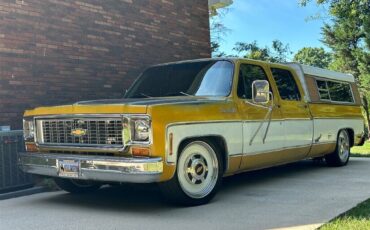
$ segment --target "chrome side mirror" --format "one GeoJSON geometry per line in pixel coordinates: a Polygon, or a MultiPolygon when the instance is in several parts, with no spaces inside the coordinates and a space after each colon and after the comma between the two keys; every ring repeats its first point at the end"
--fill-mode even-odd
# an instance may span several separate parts
{"type": "Polygon", "coordinates": [[[254,80],[252,84],[252,99],[253,103],[260,104],[266,104],[270,101],[270,97],[269,82],[265,80],[254,80]]]}

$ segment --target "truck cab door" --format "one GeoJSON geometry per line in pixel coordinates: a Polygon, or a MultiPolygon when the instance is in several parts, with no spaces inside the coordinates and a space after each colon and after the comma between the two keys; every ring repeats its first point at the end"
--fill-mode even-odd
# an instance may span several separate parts
{"type": "Polygon", "coordinates": [[[279,100],[279,105],[282,113],[285,139],[284,149],[291,152],[292,160],[297,160],[305,158],[308,154],[311,147],[313,135],[313,122],[307,102],[304,101],[304,96],[303,89],[297,77],[289,69],[285,69],[281,67],[276,67],[272,66],[271,72],[278,90],[279,100]]]}
{"type": "MultiPolygon", "coordinates": [[[[267,74],[267,65],[251,61],[247,61],[245,62],[241,62],[238,69],[237,97],[236,98],[240,115],[242,120],[243,128],[243,155],[240,170],[248,170],[260,168],[272,165],[281,160],[281,158],[278,154],[274,154],[275,151],[283,148],[285,143],[284,131],[281,110],[278,106],[274,106],[271,113],[271,119],[270,124],[266,118],[269,109],[252,103],[252,83],[256,80],[266,80],[270,82],[270,90],[274,96],[277,92],[273,84],[271,84],[272,80],[267,74]]],[[[278,102],[277,97],[273,97],[275,101],[271,101],[266,106],[276,105],[278,102]]]]}

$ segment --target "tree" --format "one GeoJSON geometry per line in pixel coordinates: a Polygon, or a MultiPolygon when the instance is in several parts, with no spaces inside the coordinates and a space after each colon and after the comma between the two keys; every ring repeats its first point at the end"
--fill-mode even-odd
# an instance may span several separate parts
{"type": "MultiPolygon", "coordinates": [[[[363,99],[363,103],[366,117],[368,131],[370,127],[370,122],[369,107],[370,95],[369,91],[370,87],[370,51],[370,0],[316,0],[316,3],[321,4],[328,4],[329,8],[329,14],[331,17],[331,24],[326,23],[322,29],[323,35],[323,42],[334,51],[334,60],[330,67],[331,69],[339,71],[353,74],[356,80],[359,84],[363,99]]],[[[311,0],[301,0],[301,5],[305,5],[311,0]]]]}
{"type": "Polygon", "coordinates": [[[302,64],[304,64],[314,66],[321,68],[328,68],[330,63],[332,62],[332,54],[328,52],[327,52],[322,48],[321,48],[304,47],[296,53],[293,60],[302,64]]]}
{"type": "Polygon", "coordinates": [[[226,54],[222,52],[220,52],[219,47],[220,49],[220,44],[223,40],[223,37],[229,33],[231,31],[224,25],[223,20],[224,16],[226,15],[228,11],[227,7],[233,3],[233,1],[231,0],[227,0],[229,1],[214,1],[218,3],[213,3],[209,8],[210,27],[211,35],[211,48],[212,56],[217,57],[226,56],[226,54]]]}
{"type": "Polygon", "coordinates": [[[286,62],[288,57],[291,53],[290,49],[288,44],[284,45],[281,41],[277,40],[273,40],[271,48],[266,46],[264,47],[259,47],[259,46],[256,41],[250,42],[252,43],[240,42],[236,43],[234,48],[232,49],[236,51],[237,51],[240,56],[240,54],[245,58],[260,60],[274,62],[286,62]]]}

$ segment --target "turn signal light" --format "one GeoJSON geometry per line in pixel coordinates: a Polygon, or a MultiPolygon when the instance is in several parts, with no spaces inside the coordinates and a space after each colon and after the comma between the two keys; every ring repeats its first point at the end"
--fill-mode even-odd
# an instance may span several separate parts
{"type": "Polygon", "coordinates": [[[173,154],[173,133],[170,133],[169,136],[169,155],[172,156],[173,154]]]}
{"type": "Polygon", "coordinates": [[[144,156],[146,157],[150,155],[150,150],[147,148],[142,148],[132,147],[131,150],[132,155],[135,156],[139,156],[143,157],[144,156]]]}
{"type": "Polygon", "coordinates": [[[25,145],[27,153],[28,152],[37,152],[38,151],[37,147],[35,143],[26,143],[25,145]]]}

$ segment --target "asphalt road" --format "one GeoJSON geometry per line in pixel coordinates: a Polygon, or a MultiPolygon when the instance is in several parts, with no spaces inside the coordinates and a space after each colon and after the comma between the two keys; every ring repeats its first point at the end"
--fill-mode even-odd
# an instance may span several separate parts
{"type": "Polygon", "coordinates": [[[95,193],[86,195],[71,195],[64,192],[51,192],[0,201],[0,230],[7,229],[13,230],[20,229],[119,229],[162,229],[261,229],[288,228],[314,229],[364,200],[370,197],[370,158],[352,158],[348,166],[340,168],[331,168],[324,165],[306,161],[265,170],[242,174],[225,179],[222,189],[213,201],[209,204],[204,206],[187,208],[181,207],[174,207],[163,202],[158,188],[154,186],[131,185],[119,187],[107,187],[95,193]]]}

